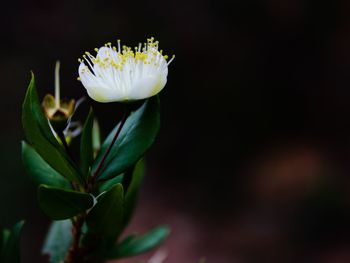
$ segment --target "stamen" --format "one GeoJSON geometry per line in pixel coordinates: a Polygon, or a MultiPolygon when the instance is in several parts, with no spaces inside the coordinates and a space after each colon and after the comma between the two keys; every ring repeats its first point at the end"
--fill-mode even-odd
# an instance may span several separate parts
{"type": "Polygon", "coordinates": [[[121,51],[120,45],[121,47],[120,41],[121,43],[120,39],[117,40],[118,46],[118,53],[122,52],[121,51]]]}
{"type": "MultiPolygon", "coordinates": [[[[167,66],[174,60],[175,56],[173,56],[167,63],[166,61],[170,58],[166,55],[163,55],[163,50],[158,51],[159,41],[154,41],[154,37],[150,37],[145,43],[139,43],[137,47],[132,48],[125,45],[121,46],[121,41],[117,39],[117,47],[113,46],[111,42],[107,42],[104,46],[108,48],[103,59],[100,57],[95,57],[88,52],[83,55],[83,59],[77,60],[81,63],[86,62],[88,66],[82,69],[81,73],[87,72],[85,70],[90,70],[95,76],[103,79],[107,78],[114,81],[120,81],[120,78],[124,78],[120,73],[124,68],[129,72],[127,77],[131,82],[130,76],[141,76],[148,73],[151,70],[156,70],[163,71],[165,66],[167,66]],[[99,68],[96,73],[93,66],[98,64],[99,68]],[[111,69],[112,71],[108,72],[104,70],[111,69]]],[[[94,50],[98,53],[100,49],[96,48],[94,50]]]]}
{"type": "Polygon", "coordinates": [[[168,65],[175,59],[175,55],[173,55],[171,59],[168,61],[167,65],[168,65]]]}

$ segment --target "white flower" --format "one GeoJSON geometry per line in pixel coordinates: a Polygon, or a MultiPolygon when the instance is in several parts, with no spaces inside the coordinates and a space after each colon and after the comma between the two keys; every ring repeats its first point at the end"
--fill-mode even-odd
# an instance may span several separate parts
{"type": "Polygon", "coordinates": [[[81,60],[79,59],[80,64],[79,69],[79,78],[91,98],[99,102],[109,102],[130,101],[144,99],[155,95],[163,89],[167,81],[168,66],[174,58],[174,55],[169,62],[166,61],[168,57],[158,50],[158,41],[154,42],[154,38],[149,38],[144,45],[140,44],[134,51],[129,47],[125,46],[121,47],[119,39],[118,46],[113,48],[110,42],[98,49],[94,49],[97,53],[96,58],[87,51],[81,60]]]}

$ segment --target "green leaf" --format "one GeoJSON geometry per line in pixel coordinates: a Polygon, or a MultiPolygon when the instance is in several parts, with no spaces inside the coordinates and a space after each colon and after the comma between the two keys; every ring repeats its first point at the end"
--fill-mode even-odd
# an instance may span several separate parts
{"type": "Polygon", "coordinates": [[[146,252],[154,248],[162,243],[166,238],[170,232],[169,228],[165,226],[158,226],[141,236],[137,237],[128,237],[112,249],[107,255],[106,259],[113,259],[122,258],[126,257],[133,256],[146,252]]]}
{"type": "Polygon", "coordinates": [[[136,240],[137,235],[136,234],[132,234],[126,237],[119,243],[118,242],[118,247],[122,246],[126,246],[130,244],[135,238],[136,240]]]}
{"type": "Polygon", "coordinates": [[[113,242],[122,231],[123,227],[123,210],[124,196],[123,187],[121,184],[117,184],[104,194],[98,198],[98,202],[91,210],[88,214],[86,218],[86,222],[88,227],[90,231],[107,240],[113,242]]]}
{"type": "Polygon", "coordinates": [[[124,175],[122,174],[113,178],[101,183],[99,187],[99,193],[101,193],[105,191],[107,191],[114,186],[119,183],[122,183],[124,175]]]}
{"type": "Polygon", "coordinates": [[[93,206],[93,197],[89,194],[70,190],[47,186],[48,185],[40,185],[38,189],[38,198],[39,204],[41,208],[47,216],[54,220],[58,220],[67,219],[77,215],[85,211],[93,206]]]}
{"type": "Polygon", "coordinates": [[[61,220],[52,222],[50,227],[42,250],[43,254],[49,255],[50,259],[49,263],[59,263],[63,261],[70,247],[72,239],[71,228],[72,230],[72,225],[71,220],[61,220]]]}
{"type": "Polygon", "coordinates": [[[31,178],[37,185],[42,184],[59,187],[69,189],[71,184],[61,175],[55,170],[36,152],[34,148],[27,144],[26,142],[22,141],[22,156],[23,162],[27,172],[31,178]]]}
{"type": "Polygon", "coordinates": [[[25,221],[21,221],[14,226],[9,234],[7,234],[6,243],[4,243],[2,251],[0,258],[0,262],[3,263],[20,263],[20,239],[24,222],[25,221]]]}
{"type": "Polygon", "coordinates": [[[0,259],[1,257],[1,253],[5,239],[4,235],[4,231],[1,227],[0,229],[0,259]]]}
{"type": "MultiPolygon", "coordinates": [[[[160,107],[158,97],[152,97],[144,102],[137,110],[130,115],[121,131],[118,138],[113,146],[102,167],[98,180],[103,181],[118,175],[134,165],[144,154],[154,142],[160,126],[160,107]]],[[[119,125],[119,123],[112,131],[106,139],[101,147],[100,152],[93,165],[93,171],[95,171],[103,156],[111,142],[119,125]]]]}
{"type": "Polygon", "coordinates": [[[3,229],[2,234],[2,246],[3,248],[6,243],[10,235],[11,231],[8,229],[3,229]]]}
{"type": "Polygon", "coordinates": [[[35,86],[34,74],[28,88],[22,109],[22,122],[26,138],[28,141],[40,155],[50,166],[68,179],[72,181],[83,183],[82,177],[72,161],[62,147],[58,142],[52,132],[47,119],[43,114],[35,86]]]}
{"type": "Polygon", "coordinates": [[[126,188],[125,202],[124,206],[125,208],[124,219],[124,223],[126,226],[129,222],[132,216],[137,203],[138,196],[143,177],[144,173],[144,169],[145,165],[143,160],[140,160],[135,166],[132,172],[126,173],[123,180],[123,184],[126,188]]]}
{"type": "Polygon", "coordinates": [[[93,144],[92,146],[93,140],[92,135],[94,120],[94,115],[92,110],[91,108],[88,116],[85,122],[81,138],[80,150],[81,164],[81,168],[83,176],[86,178],[88,175],[90,167],[93,162],[94,157],[93,144]]]}

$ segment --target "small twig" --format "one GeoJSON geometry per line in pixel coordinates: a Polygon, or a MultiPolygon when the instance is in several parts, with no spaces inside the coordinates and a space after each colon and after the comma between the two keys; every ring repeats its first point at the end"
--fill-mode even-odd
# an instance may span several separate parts
{"type": "MultiPolygon", "coordinates": [[[[71,152],[70,151],[69,147],[66,140],[63,132],[57,132],[57,134],[61,141],[65,149],[65,150],[70,158],[71,158],[73,162],[74,160],[74,158],[71,152]]],[[[71,187],[75,190],[77,190],[79,188],[76,184],[75,182],[71,182],[71,187]]]]}
{"type": "Polygon", "coordinates": [[[57,134],[61,141],[66,151],[70,158],[74,161],[74,158],[70,150],[64,134],[63,132],[57,132],[57,134]]]}
{"type": "Polygon", "coordinates": [[[119,126],[113,138],[111,143],[103,156],[99,164],[92,177],[92,181],[91,179],[92,184],[94,183],[98,176],[106,159],[112,148],[120,133],[126,121],[130,111],[126,110],[125,111],[119,126]]]}
{"type": "Polygon", "coordinates": [[[82,262],[83,258],[79,245],[82,232],[81,229],[84,223],[85,218],[85,214],[81,214],[83,215],[78,216],[74,222],[73,224],[72,231],[72,240],[71,247],[69,250],[64,262],[67,263],[75,263],[82,262]]]}

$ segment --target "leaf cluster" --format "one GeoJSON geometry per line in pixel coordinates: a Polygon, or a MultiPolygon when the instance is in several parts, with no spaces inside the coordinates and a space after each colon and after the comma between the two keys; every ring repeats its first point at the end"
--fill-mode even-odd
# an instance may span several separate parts
{"type": "Polygon", "coordinates": [[[101,143],[99,139],[99,132],[93,110],[91,109],[84,123],[80,141],[80,155],[78,161],[73,160],[65,148],[59,136],[56,134],[42,110],[36,88],[33,74],[23,103],[22,114],[22,122],[26,140],[22,142],[22,154],[23,162],[29,176],[38,187],[38,202],[44,213],[54,221],[51,226],[44,247],[43,252],[50,255],[50,262],[57,263],[65,259],[75,237],[70,233],[78,221],[83,218],[82,233],[78,241],[80,247],[87,261],[99,261],[106,259],[127,257],[147,251],[161,243],[169,233],[168,227],[163,226],[158,227],[141,236],[130,236],[121,242],[117,242],[133,215],[144,172],[144,165],[143,156],[155,141],[160,125],[160,107],[158,97],[149,98],[138,105],[130,114],[125,123],[119,123],[101,143]],[[111,145],[114,136],[120,125],[123,125],[120,133],[114,144],[111,145]],[[111,144],[110,153],[106,154],[111,144]],[[95,146],[101,145],[98,150],[95,146]]]}

